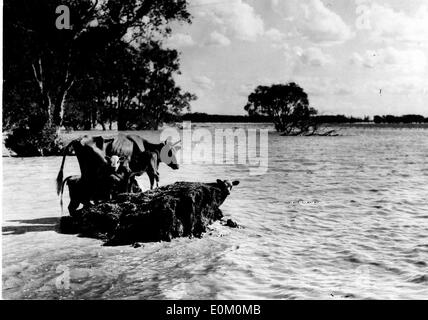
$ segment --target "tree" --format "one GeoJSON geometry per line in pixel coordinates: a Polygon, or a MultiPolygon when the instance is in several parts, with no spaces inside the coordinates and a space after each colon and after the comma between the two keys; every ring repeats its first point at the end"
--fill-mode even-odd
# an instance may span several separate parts
{"type": "Polygon", "coordinates": [[[7,0],[4,4],[4,48],[5,82],[9,81],[11,72],[22,71],[27,78],[31,75],[38,92],[38,102],[46,115],[48,126],[59,128],[62,124],[66,102],[71,89],[78,79],[85,76],[93,61],[92,57],[110,46],[122,41],[129,35],[140,41],[154,37],[161,37],[169,34],[171,30],[168,25],[172,20],[190,22],[190,15],[187,11],[187,0],[129,0],[125,1],[111,0],[100,1],[80,0],[7,0]],[[60,5],[65,5],[70,8],[71,29],[57,29],[55,23],[57,17],[56,8],[60,5]]]}
{"type": "Polygon", "coordinates": [[[173,77],[174,73],[179,74],[179,65],[178,52],[175,50],[165,49],[161,47],[159,43],[153,42],[141,51],[142,56],[150,60],[149,66],[150,71],[146,73],[147,77],[144,82],[145,85],[138,91],[135,101],[136,101],[135,107],[142,116],[138,117],[141,121],[136,125],[140,129],[158,129],[159,125],[165,120],[172,120],[181,114],[182,109],[190,111],[190,101],[195,100],[196,96],[188,92],[184,92],[177,86],[173,77]]]}
{"type": "Polygon", "coordinates": [[[179,73],[179,56],[177,51],[163,48],[159,41],[150,41],[149,43],[141,44],[136,47],[123,42],[118,43],[98,56],[97,68],[90,70],[87,78],[81,80],[72,90],[70,102],[67,106],[64,125],[71,128],[89,130],[98,123],[105,129],[105,122],[117,121],[119,130],[140,129],[157,129],[163,121],[173,121],[178,117],[183,109],[190,110],[190,101],[196,99],[196,95],[186,92],[182,92],[181,88],[176,85],[173,76],[179,73]]]}
{"type": "Polygon", "coordinates": [[[191,108],[189,102],[197,98],[192,94],[183,91],[177,86],[174,80],[174,75],[180,73],[179,55],[177,51],[164,48],[161,42],[153,40],[146,43],[131,44],[120,42],[108,48],[98,59],[100,67],[89,74],[93,83],[97,83],[98,89],[94,88],[94,92],[99,92],[93,95],[97,99],[96,108],[99,115],[98,121],[103,126],[103,119],[107,114],[110,119],[117,120],[118,130],[139,129],[157,129],[162,122],[169,120],[171,116],[178,116],[182,110],[191,108]]]}
{"type": "MultiPolygon", "coordinates": [[[[71,127],[89,129],[99,121],[103,127],[106,121],[110,122],[110,130],[113,121],[120,120],[120,129],[126,128],[120,116],[137,104],[137,96],[146,89],[151,71],[150,66],[153,62],[143,56],[141,50],[146,44],[157,43],[158,52],[162,52],[161,43],[171,32],[170,23],[174,21],[191,23],[186,0],[48,0],[4,0],[4,75],[3,126],[12,131],[9,146],[17,145],[23,151],[26,141],[43,142],[47,146],[29,146],[35,152],[31,155],[50,154],[59,148],[53,147],[58,139],[59,128],[64,124],[71,127]],[[59,5],[66,5],[70,11],[70,29],[58,29],[56,25],[57,14],[56,10],[59,5]],[[13,138],[13,132],[17,129],[17,137],[13,138]]],[[[177,51],[173,62],[177,67],[169,73],[178,72],[178,56],[177,51]]],[[[189,98],[186,92],[183,96],[189,98]]]]}
{"type": "Polygon", "coordinates": [[[284,135],[312,135],[316,133],[318,126],[314,118],[317,113],[317,111],[309,106],[308,96],[300,86],[293,82],[286,84],[276,84],[269,86],[258,86],[253,93],[249,94],[247,105],[244,107],[250,116],[268,116],[273,121],[276,130],[284,135]]]}
{"type": "Polygon", "coordinates": [[[424,116],[420,115],[413,114],[410,114],[406,115],[398,116],[388,115],[380,116],[378,115],[374,116],[374,123],[387,123],[391,124],[392,123],[423,123],[427,122],[427,120],[424,116]]]}

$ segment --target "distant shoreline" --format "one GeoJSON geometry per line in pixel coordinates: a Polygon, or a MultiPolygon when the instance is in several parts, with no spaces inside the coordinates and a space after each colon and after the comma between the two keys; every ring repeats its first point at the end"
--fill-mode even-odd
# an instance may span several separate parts
{"type": "MultiPolygon", "coordinates": [[[[393,115],[375,116],[371,119],[368,115],[363,118],[341,115],[321,115],[315,116],[315,120],[320,124],[366,124],[392,124],[396,125],[405,124],[428,124],[428,118],[421,115],[411,115],[394,116],[393,115]]],[[[268,116],[258,116],[236,115],[224,115],[200,113],[196,112],[197,113],[191,113],[183,114],[176,122],[185,121],[189,121],[197,123],[273,123],[268,116]]]]}

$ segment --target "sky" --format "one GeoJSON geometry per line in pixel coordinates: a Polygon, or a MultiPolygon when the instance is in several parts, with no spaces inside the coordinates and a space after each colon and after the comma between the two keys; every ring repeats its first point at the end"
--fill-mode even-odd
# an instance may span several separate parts
{"type": "Polygon", "coordinates": [[[259,85],[266,85],[295,81],[308,93],[311,106],[316,108],[320,114],[341,114],[359,116],[382,114],[422,114],[428,117],[428,0],[270,0],[189,0],[189,10],[193,17],[192,24],[174,24],[172,36],[167,40],[166,46],[180,50],[181,74],[176,77],[177,83],[184,89],[196,94],[199,100],[192,102],[192,111],[216,114],[245,114],[244,108],[249,94],[259,85]]]}

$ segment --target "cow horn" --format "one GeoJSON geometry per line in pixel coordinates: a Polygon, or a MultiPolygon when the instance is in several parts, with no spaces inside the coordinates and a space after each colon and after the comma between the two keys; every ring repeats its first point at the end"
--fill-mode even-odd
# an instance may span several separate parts
{"type": "Polygon", "coordinates": [[[173,144],[171,145],[174,146],[178,144],[181,143],[181,140],[179,140],[173,144]]]}

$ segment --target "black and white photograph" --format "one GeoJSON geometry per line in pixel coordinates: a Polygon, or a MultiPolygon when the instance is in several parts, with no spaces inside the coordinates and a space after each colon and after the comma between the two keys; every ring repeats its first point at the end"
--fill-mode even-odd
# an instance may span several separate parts
{"type": "Polygon", "coordinates": [[[212,316],[263,315],[262,300],[428,300],[428,0],[2,0],[2,87],[1,296],[4,300],[161,300],[168,303],[161,313],[165,316],[198,318],[205,313],[212,316]],[[236,301],[231,305],[212,305],[209,309],[173,302],[196,301],[236,301]]]}

